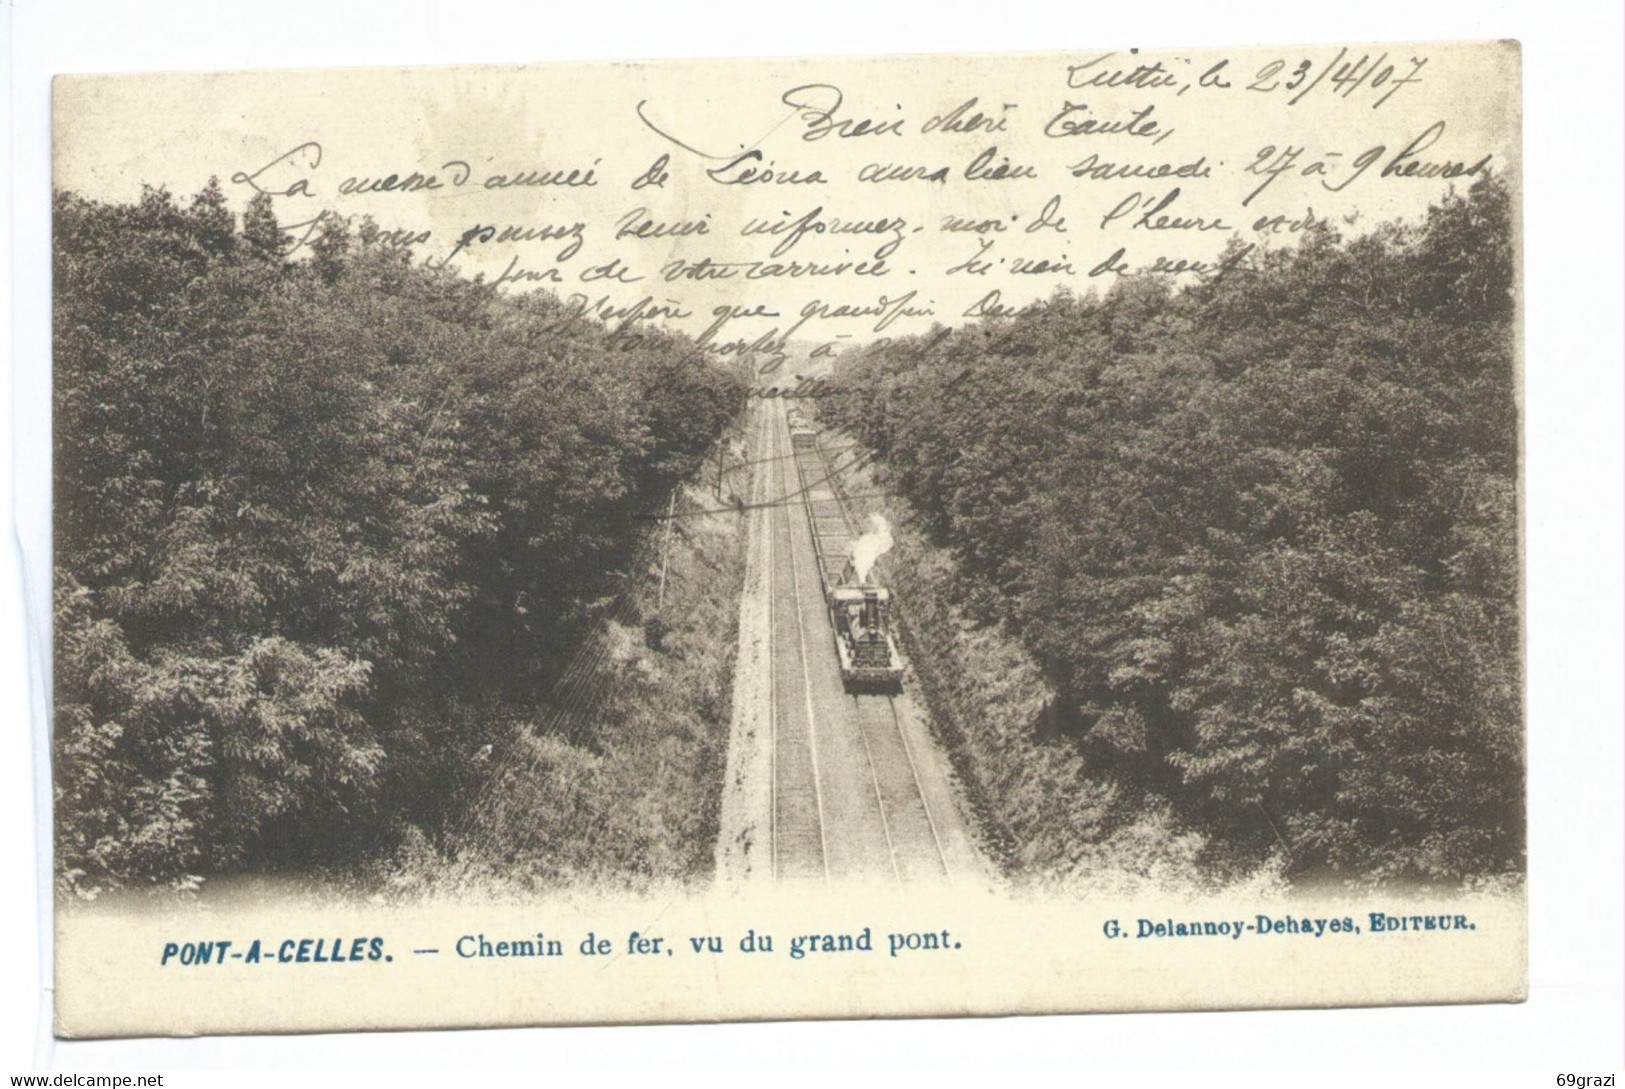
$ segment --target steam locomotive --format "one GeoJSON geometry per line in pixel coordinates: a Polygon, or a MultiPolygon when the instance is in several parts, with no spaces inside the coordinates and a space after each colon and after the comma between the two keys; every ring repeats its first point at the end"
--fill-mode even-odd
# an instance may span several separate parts
{"type": "Polygon", "coordinates": [[[891,537],[883,519],[875,515],[868,533],[855,534],[818,439],[818,432],[798,410],[788,414],[793,457],[812,532],[821,585],[831,621],[842,680],[848,691],[897,690],[906,667],[891,630],[891,594],[875,577],[875,561],[890,547],[891,537]]]}

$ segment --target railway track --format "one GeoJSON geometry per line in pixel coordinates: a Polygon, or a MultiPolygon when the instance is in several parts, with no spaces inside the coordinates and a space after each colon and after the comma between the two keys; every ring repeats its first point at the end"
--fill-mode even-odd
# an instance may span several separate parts
{"type": "MultiPolygon", "coordinates": [[[[866,739],[872,736],[884,739],[886,749],[895,740],[908,769],[909,777],[935,851],[935,858],[941,873],[946,876],[950,871],[942,837],[921,780],[920,770],[908,741],[898,709],[898,696],[887,693],[867,700],[859,696],[853,697],[858,709],[860,725],[865,731],[866,739]],[[875,726],[873,710],[884,699],[889,725],[875,726]]],[[[857,530],[856,520],[852,515],[849,501],[837,475],[830,466],[821,444],[818,448],[818,456],[831,492],[850,533],[857,530]]],[[[909,808],[906,798],[901,806],[894,803],[895,808],[905,811],[909,808]]],[[[877,774],[876,781],[878,791],[880,781],[877,774]]]]}
{"type": "Polygon", "coordinates": [[[803,613],[794,531],[788,506],[779,499],[785,495],[783,449],[787,444],[786,432],[772,408],[761,413],[770,470],[759,475],[767,524],[764,539],[765,571],[779,571],[780,531],[792,588],[791,609],[782,609],[771,586],[768,596],[768,666],[772,680],[769,720],[769,738],[772,784],[771,853],[773,877],[829,879],[830,873],[822,777],[817,742],[818,719],[808,662],[808,634],[803,613]]]}
{"type": "Polygon", "coordinates": [[[939,815],[932,806],[904,717],[920,714],[907,693],[846,691],[840,681],[824,588],[830,563],[843,562],[858,529],[823,451],[814,447],[810,463],[799,453],[782,457],[789,445],[789,425],[782,407],[770,404],[762,410],[763,446],[773,470],[759,475],[769,491],[754,498],[767,505],[769,523],[762,554],[770,572],[784,562],[789,602],[769,601],[770,663],[773,685],[769,723],[772,775],[772,875],[820,879],[864,874],[901,883],[942,879],[952,872],[939,815]]]}

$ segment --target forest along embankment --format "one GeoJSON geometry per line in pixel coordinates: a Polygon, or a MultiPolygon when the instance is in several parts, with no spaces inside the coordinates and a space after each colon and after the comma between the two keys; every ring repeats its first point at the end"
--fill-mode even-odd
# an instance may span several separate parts
{"type": "MultiPolygon", "coordinates": [[[[580,639],[577,655],[554,687],[489,753],[490,772],[447,838],[445,851],[455,859],[454,879],[493,891],[555,888],[562,883],[623,886],[707,880],[712,874],[728,745],[737,638],[736,614],[743,581],[744,518],[727,499],[743,471],[729,452],[723,474],[723,500],[716,495],[714,465],[676,492],[667,517],[649,525],[624,589],[580,639]]],[[[402,857],[396,884],[435,883],[444,865],[439,853],[428,849],[402,857]]]]}
{"type": "Polygon", "coordinates": [[[157,189],[126,205],[57,194],[54,219],[55,785],[58,881],[65,894],[93,895],[122,887],[192,889],[211,880],[272,874],[346,886],[446,868],[467,813],[532,725],[558,721],[560,732],[526,742],[533,834],[506,847],[528,876],[587,870],[639,879],[704,871],[715,817],[688,774],[710,775],[725,727],[726,625],[706,610],[735,599],[733,531],[726,519],[687,521],[672,534],[668,631],[645,643],[652,581],[645,556],[674,489],[695,475],[744,406],[745,382],[686,338],[652,328],[612,329],[548,292],[512,296],[423,261],[367,223],[323,215],[299,261],[283,256],[284,236],[263,194],[238,219],[214,182],[188,201],[157,189]],[[622,681],[578,705],[548,700],[586,647],[622,681]]]}
{"type": "Polygon", "coordinates": [[[900,631],[914,681],[937,740],[949,758],[955,788],[985,857],[1016,882],[1089,879],[1094,890],[1151,882],[1179,886],[1193,881],[1201,839],[1174,818],[1168,806],[1124,790],[1052,727],[1055,694],[1034,657],[991,607],[990,590],[965,572],[950,548],[932,539],[919,513],[896,490],[892,471],[870,460],[867,449],[840,431],[826,431],[830,445],[842,451],[841,487],[887,518],[894,545],[879,562],[881,580],[894,591],[900,631]]]}
{"type": "Polygon", "coordinates": [[[1104,860],[1134,871],[1165,863],[1220,882],[1275,872],[1290,881],[1474,883],[1517,880],[1524,864],[1523,745],[1517,489],[1519,465],[1513,207],[1505,184],[1490,178],[1440,200],[1420,223],[1382,225],[1348,240],[1323,223],[1290,249],[1232,250],[1238,262],[1226,275],[1177,289],[1165,278],[1122,278],[1105,295],[1059,293],[1018,313],[843,354],[821,410],[869,447],[917,517],[898,519],[898,587],[921,640],[916,661],[956,663],[932,681],[946,718],[959,720],[970,765],[1028,873],[1083,873],[1104,860]]]}

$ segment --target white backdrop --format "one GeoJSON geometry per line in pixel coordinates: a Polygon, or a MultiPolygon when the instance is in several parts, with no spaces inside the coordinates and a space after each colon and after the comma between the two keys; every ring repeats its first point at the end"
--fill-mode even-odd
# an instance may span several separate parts
{"type": "Polygon", "coordinates": [[[15,510],[17,532],[0,544],[0,694],[7,712],[0,761],[6,932],[0,970],[0,1076],[57,1069],[170,1074],[167,1085],[216,1084],[193,1066],[263,1071],[245,1084],[284,1083],[288,1066],[325,1069],[315,1084],[374,1083],[362,1071],[401,1067],[401,1084],[438,1084],[453,1067],[595,1068],[938,1067],[973,1074],[979,1067],[1064,1067],[1096,1072],[1095,1082],[1144,1081],[1138,1070],[1204,1069],[1203,1083],[1243,1084],[1245,1070],[1314,1071],[1322,1084],[1370,1084],[1370,1076],[1324,1072],[1374,1067],[1412,1070],[1398,1084],[1431,1083],[1472,1067],[1503,1071],[1487,1083],[1552,1085],[1557,1075],[1622,1071],[1622,946],[1622,665],[1625,661],[1622,514],[1622,161],[1621,6],[1617,0],[1447,3],[1371,0],[1352,5],[1176,2],[1116,7],[1017,0],[910,4],[849,1],[796,7],[729,0],[565,6],[483,0],[438,5],[420,0],[295,0],[227,8],[218,1],[10,0],[0,11],[9,56],[7,204],[5,328],[10,334],[13,381],[0,396],[11,439],[0,458],[0,504],[15,510]],[[201,70],[702,56],[948,52],[1516,37],[1525,45],[1526,402],[1532,974],[1530,1002],[1521,1006],[907,1022],[581,1029],[179,1041],[55,1042],[49,1028],[48,774],[43,717],[47,646],[42,641],[49,612],[49,76],[58,72],[201,70]]]}

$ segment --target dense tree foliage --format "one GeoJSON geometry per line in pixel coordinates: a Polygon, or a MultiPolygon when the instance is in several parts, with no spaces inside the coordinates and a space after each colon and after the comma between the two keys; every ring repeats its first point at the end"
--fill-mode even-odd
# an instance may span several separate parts
{"type": "Polygon", "coordinates": [[[325,219],[305,260],[288,260],[267,199],[250,206],[240,227],[214,183],[184,206],[159,189],[126,206],[59,194],[55,210],[56,767],[59,873],[79,891],[241,869],[307,865],[431,817],[482,743],[468,706],[501,694],[537,688],[566,658],[593,601],[611,592],[646,511],[695,465],[740,405],[744,387],[685,339],[650,329],[610,331],[548,294],[514,298],[425,265],[366,225],[325,219]]]}
{"type": "Polygon", "coordinates": [[[1090,765],[1175,806],[1208,839],[1210,863],[1240,868],[1276,857],[1289,873],[1439,880],[1521,869],[1523,842],[1514,277],[1510,199],[1503,184],[1488,179],[1435,205],[1419,225],[1389,225],[1350,241],[1317,226],[1293,248],[1238,253],[1231,273],[1176,291],[1161,279],[1123,279],[1102,298],[1064,294],[1014,315],[843,356],[826,409],[881,454],[897,487],[960,558],[974,612],[1018,630],[1057,694],[1054,716],[1090,765]]]}

